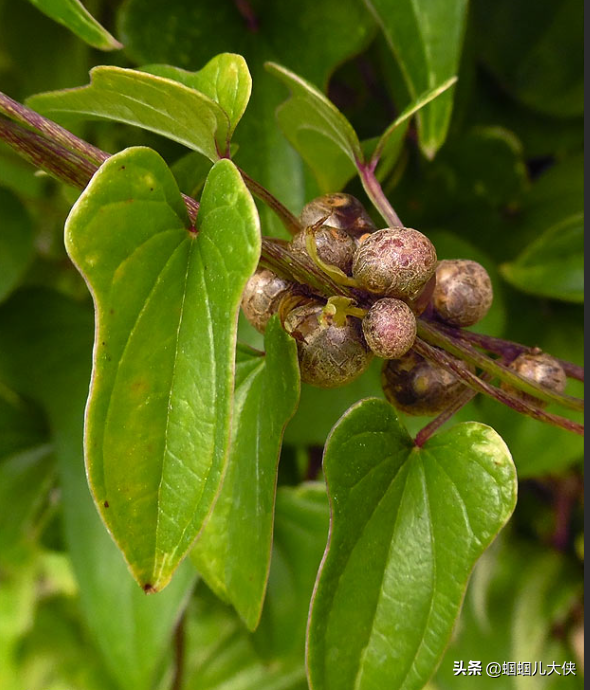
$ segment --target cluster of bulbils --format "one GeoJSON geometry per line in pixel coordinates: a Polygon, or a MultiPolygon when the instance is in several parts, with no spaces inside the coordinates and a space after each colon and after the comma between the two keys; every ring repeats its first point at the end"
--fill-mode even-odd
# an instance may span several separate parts
{"type": "MultiPolygon", "coordinates": [[[[484,317],[492,304],[493,294],[490,278],[482,265],[470,260],[438,260],[434,246],[425,235],[414,229],[402,227],[377,229],[360,201],[345,193],[324,195],[306,205],[299,217],[303,230],[293,238],[289,251],[305,262],[312,262],[308,249],[311,234],[319,260],[346,275],[369,309],[360,310],[341,297],[324,301],[301,286],[262,268],[252,276],[243,294],[242,307],[247,318],[258,331],[263,332],[272,314],[279,313],[285,330],[297,341],[302,380],[312,385],[329,388],[345,385],[364,372],[375,355],[385,360],[382,373],[383,390],[388,400],[401,411],[415,415],[434,415],[446,408],[463,388],[463,383],[450,371],[425,359],[412,349],[417,333],[416,319],[428,308],[434,318],[457,327],[471,326],[484,317]]],[[[511,365],[514,370],[544,386],[562,392],[565,387],[565,375],[556,361],[546,354],[532,355],[519,356],[511,365]]]]}

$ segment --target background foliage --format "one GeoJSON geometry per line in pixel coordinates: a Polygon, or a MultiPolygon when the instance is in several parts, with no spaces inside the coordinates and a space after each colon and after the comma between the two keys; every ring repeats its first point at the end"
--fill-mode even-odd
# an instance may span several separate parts
{"type": "MultiPolygon", "coordinates": [[[[252,100],[236,132],[236,162],[295,212],[318,193],[338,186],[366,200],[350,165],[312,139],[293,139],[288,110],[275,115],[287,95],[284,85],[263,68],[268,59],[281,64],[323,89],[349,119],[369,153],[378,137],[416,96],[458,72],[458,86],[423,110],[415,125],[406,126],[390,142],[377,173],[403,222],[430,235],[441,258],[475,258],[490,270],[496,294],[494,307],[478,329],[539,347],[559,357],[582,363],[582,45],[580,0],[488,0],[416,2],[301,0],[295,13],[291,4],[258,0],[245,9],[243,3],[178,0],[97,0],[86,5],[110,34],[89,20],[76,23],[76,34],[98,48],[124,48],[101,53],[49,18],[64,5],[77,16],[76,3],[0,1],[0,89],[21,102],[39,92],[85,85],[90,67],[103,64],[129,68],[162,62],[195,72],[223,50],[244,55],[253,78],[252,100]]],[[[327,436],[343,412],[362,397],[382,396],[377,365],[344,390],[318,390],[303,386],[298,410],[288,425],[280,461],[273,550],[268,591],[258,628],[251,634],[231,608],[212,595],[187,559],[164,593],[146,598],[131,577],[92,505],[82,462],[82,420],[88,386],[93,329],[92,305],[84,283],[65,254],[62,228],[77,192],[33,170],[0,145],[0,687],[37,690],[171,687],[179,662],[182,636],[184,688],[273,690],[306,688],[303,647],[310,595],[327,537],[328,507],[318,462],[327,436]],[[184,610],[183,636],[176,626],[184,610]]],[[[519,503],[509,527],[477,565],[451,646],[429,688],[454,690],[472,681],[452,675],[454,659],[580,661],[581,479],[581,439],[516,414],[490,401],[476,399],[458,417],[488,423],[501,434],[513,454],[520,481],[519,503]]],[[[150,145],[169,162],[182,192],[197,194],[211,165],[206,158],[158,135],[111,122],[69,122],[76,133],[112,153],[131,145],[150,145]]],[[[239,371],[257,383],[242,389],[244,424],[251,424],[276,361],[260,366],[254,352],[244,347],[239,371]]],[[[535,679],[535,688],[582,688],[579,677],[535,679]]],[[[263,233],[277,237],[285,232],[270,210],[260,207],[263,233]]],[[[496,689],[525,690],[527,679],[505,678],[492,681],[496,689]]],[[[241,324],[239,339],[259,349],[265,345],[247,324],[241,324]]],[[[247,622],[261,614],[234,603],[247,622]]],[[[411,434],[426,420],[406,419],[411,434]]],[[[207,541],[191,557],[201,565],[207,541]]]]}

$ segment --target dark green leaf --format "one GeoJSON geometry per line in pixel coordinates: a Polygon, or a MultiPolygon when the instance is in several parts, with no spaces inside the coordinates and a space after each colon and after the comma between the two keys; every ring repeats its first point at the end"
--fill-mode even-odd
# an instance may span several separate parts
{"type": "Polygon", "coordinates": [[[583,27],[583,3],[578,0],[499,0],[491,4],[486,0],[480,0],[474,3],[474,16],[478,30],[477,36],[478,50],[486,65],[500,82],[503,88],[526,105],[547,114],[559,117],[569,117],[583,114],[583,52],[584,48],[583,27]]]}
{"type": "Polygon", "coordinates": [[[123,46],[96,21],[79,0],[29,0],[32,4],[45,14],[69,29],[76,35],[90,45],[101,50],[110,50],[119,49],[123,46]]]}
{"type": "Polygon", "coordinates": [[[304,659],[305,634],[311,597],[319,565],[325,549],[328,534],[329,510],[325,484],[319,482],[303,484],[295,488],[285,486],[278,488],[276,509],[273,554],[267,595],[260,624],[254,636],[255,647],[266,660],[287,659],[300,662],[304,659]]]}
{"type": "MultiPolygon", "coordinates": [[[[379,23],[399,64],[412,99],[416,100],[420,94],[436,87],[455,75],[458,69],[463,39],[467,5],[467,0],[364,0],[379,23]]],[[[453,100],[450,92],[445,94],[419,112],[417,116],[421,150],[429,157],[433,157],[445,140],[450,121],[453,100]]]]}
{"type": "Polygon", "coordinates": [[[232,424],[232,438],[226,474],[214,510],[191,553],[191,558],[209,586],[223,599],[232,603],[250,630],[256,628],[259,620],[265,593],[271,554],[277,466],[284,427],[295,411],[299,395],[299,372],[295,342],[285,333],[277,319],[273,318],[267,327],[265,340],[266,356],[242,346],[237,350],[236,369],[236,383],[232,424]]]}
{"type": "Polygon", "coordinates": [[[228,159],[218,162],[211,170],[202,196],[198,219],[198,236],[185,229],[186,211],[172,175],[159,155],[149,149],[130,149],[110,158],[95,176],[71,212],[66,227],[66,245],[70,255],[90,285],[98,314],[93,377],[87,416],[86,439],[88,473],[96,503],[139,583],[148,591],[164,587],[199,532],[219,490],[227,454],[232,402],[237,316],[242,289],[257,265],[260,247],[256,209],[238,171],[228,159]]]}
{"type": "Polygon", "coordinates": [[[584,222],[582,213],[567,219],[549,228],[517,258],[512,262],[503,265],[501,269],[503,276],[514,286],[527,293],[571,302],[584,303],[584,222]]]}
{"type": "Polygon", "coordinates": [[[333,511],[330,541],[316,587],[308,635],[309,676],[314,690],[382,688],[420,690],[434,671],[448,641],[473,564],[509,518],[516,501],[516,474],[504,441],[489,427],[475,423],[460,424],[432,438],[419,450],[397,420],[391,406],[381,400],[366,400],[353,407],[339,422],[328,441],[323,462],[333,511]]]}
{"type": "Polygon", "coordinates": [[[0,218],[0,302],[5,298],[17,284],[33,258],[34,251],[32,222],[25,208],[14,194],[6,189],[0,188],[0,208],[2,214],[0,218]]]}
{"type": "Polygon", "coordinates": [[[134,70],[115,67],[100,66],[92,69],[90,85],[76,89],[41,94],[34,96],[27,101],[31,108],[56,120],[89,119],[106,119],[138,126],[169,138],[201,153],[214,162],[227,150],[230,133],[230,123],[227,115],[217,103],[207,96],[177,81],[134,70]]]}
{"type": "Polygon", "coordinates": [[[0,375],[20,392],[40,402],[47,411],[53,433],[62,493],[65,532],[69,553],[80,590],[81,606],[86,626],[95,640],[110,673],[122,689],[149,690],[177,619],[195,580],[193,567],[182,567],[167,590],[156,597],[146,597],[131,577],[118,549],[105,529],[90,496],[84,467],[82,435],[85,403],[88,391],[93,330],[91,313],[63,296],[43,290],[31,290],[17,294],[0,309],[0,375]]]}

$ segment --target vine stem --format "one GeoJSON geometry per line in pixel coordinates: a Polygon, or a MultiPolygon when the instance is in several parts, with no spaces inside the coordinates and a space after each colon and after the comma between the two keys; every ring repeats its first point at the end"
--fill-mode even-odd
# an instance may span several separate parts
{"type": "Polygon", "coordinates": [[[559,394],[544,388],[522,377],[498,361],[492,359],[477,350],[469,344],[454,340],[443,333],[432,325],[423,320],[418,320],[418,335],[430,344],[440,347],[459,358],[482,369],[493,376],[510,385],[543,401],[558,404],[570,409],[582,412],[584,408],[584,401],[568,395],[559,394]]]}
{"type": "MultiPolygon", "coordinates": [[[[528,353],[535,354],[539,352],[539,348],[524,345],[510,341],[449,326],[445,324],[441,324],[437,322],[436,327],[452,337],[474,345],[492,353],[501,355],[511,360],[523,353],[528,353]]],[[[555,357],[568,377],[584,382],[584,367],[572,363],[555,357]]]]}
{"type": "MultiPolygon", "coordinates": [[[[450,419],[461,409],[477,396],[478,392],[471,388],[465,387],[452,403],[428,424],[419,431],[415,438],[415,445],[421,447],[450,419]]],[[[492,379],[491,375],[484,373],[479,378],[481,380],[489,383],[492,379]]]]}
{"type": "Polygon", "coordinates": [[[544,411],[532,404],[494,386],[483,380],[445,351],[437,349],[418,337],[413,347],[417,353],[429,360],[447,369],[451,370],[468,386],[477,392],[482,393],[506,405],[516,411],[538,420],[580,435],[584,436],[584,427],[573,421],[544,411]]]}
{"type": "Polygon", "coordinates": [[[296,216],[264,187],[252,178],[242,169],[238,168],[246,185],[251,192],[268,206],[279,218],[285,227],[292,236],[296,234],[303,228],[296,216]]]}
{"type": "Polygon", "coordinates": [[[403,224],[384,193],[382,188],[375,174],[375,170],[377,161],[366,163],[356,162],[360,178],[365,191],[386,222],[389,227],[403,227],[403,224]]]}

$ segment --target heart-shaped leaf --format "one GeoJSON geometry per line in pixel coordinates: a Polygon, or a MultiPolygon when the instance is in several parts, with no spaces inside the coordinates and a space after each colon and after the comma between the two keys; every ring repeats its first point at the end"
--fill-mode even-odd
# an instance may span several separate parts
{"type": "MultiPolygon", "coordinates": [[[[452,77],[457,73],[462,46],[468,0],[363,0],[381,27],[395,57],[399,64],[412,100],[417,99],[420,94],[436,87],[452,77]]],[[[426,156],[433,157],[445,140],[449,125],[453,103],[452,94],[448,92],[419,112],[417,116],[420,145],[426,156]]]]}
{"type": "Polygon", "coordinates": [[[473,565],[511,515],[516,499],[516,473],[506,444],[490,427],[477,423],[462,423],[428,441],[423,448],[417,448],[397,419],[392,407],[382,400],[368,399],[351,408],[334,429],[325,448],[324,467],[331,503],[331,535],[316,587],[308,631],[308,670],[312,690],[421,690],[434,671],[448,642],[473,565]]]}
{"type": "Polygon", "coordinates": [[[252,80],[245,59],[240,55],[229,53],[223,53],[214,57],[200,71],[192,72],[168,65],[151,65],[143,68],[142,71],[176,81],[188,87],[204,94],[220,106],[229,119],[230,125],[228,139],[232,136],[236,126],[245,112],[250,98],[252,87],[252,80]]]}
{"type": "Polygon", "coordinates": [[[291,98],[277,109],[277,117],[282,130],[287,138],[313,170],[321,188],[326,191],[333,191],[342,187],[355,173],[356,164],[363,161],[363,153],[357,134],[346,118],[322,92],[309,82],[282,66],[271,62],[266,65],[267,70],[286,84],[291,91],[291,98]]]}
{"type": "Polygon", "coordinates": [[[228,149],[231,128],[229,118],[219,105],[206,95],[177,81],[136,70],[101,65],[91,70],[91,83],[84,87],[35,95],[26,101],[31,108],[56,120],[70,121],[76,119],[106,119],[138,126],[171,139],[201,153],[214,162],[228,149]]]}
{"type": "Polygon", "coordinates": [[[97,22],[79,0],[28,0],[38,9],[52,19],[63,25],[88,44],[100,50],[111,50],[123,48],[121,44],[97,22]]]}
{"type": "Polygon", "coordinates": [[[265,338],[266,355],[243,346],[238,348],[236,355],[236,385],[232,425],[232,438],[227,471],[214,510],[191,553],[191,558],[204,579],[221,598],[232,603],[251,631],[258,625],[265,593],[271,554],[277,465],[285,425],[294,413],[299,396],[299,373],[296,344],[283,330],[277,318],[273,317],[267,327],[265,338]]]}
{"type": "Polygon", "coordinates": [[[95,301],[97,325],[93,374],[86,424],[86,457],[89,479],[98,508],[138,582],[148,592],[164,587],[200,530],[218,492],[227,456],[232,405],[237,316],[241,295],[247,279],[256,269],[260,248],[258,219],[254,203],[233,163],[224,159],[213,166],[204,188],[198,218],[198,236],[186,230],[186,211],[172,174],[158,154],[149,149],[134,148],[115,155],[103,165],[75,205],[66,224],[66,245],[69,253],[88,283],[95,301]]]}
{"type": "Polygon", "coordinates": [[[529,294],[583,304],[584,298],[584,217],[582,213],[577,213],[549,228],[514,261],[503,265],[501,269],[503,275],[512,285],[529,294]]]}

